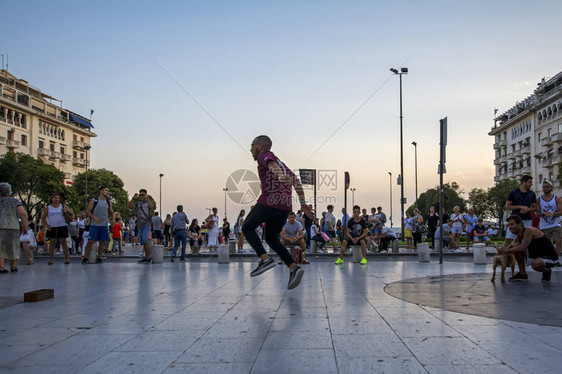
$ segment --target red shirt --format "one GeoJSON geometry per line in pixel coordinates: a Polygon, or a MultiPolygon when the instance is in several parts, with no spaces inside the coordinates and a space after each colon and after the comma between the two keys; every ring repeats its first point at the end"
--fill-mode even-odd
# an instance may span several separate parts
{"type": "Polygon", "coordinates": [[[267,165],[270,160],[277,163],[285,175],[294,176],[292,171],[280,160],[271,152],[267,151],[259,154],[257,159],[258,167],[258,172],[261,184],[261,195],[258,200],[258,203],[270,207],[278,209],[292,211],[292,183],[281,183],[274,174],[270,172],[267,165]]]}
{"type": "Polygon", "coordinates": [[[122,227],[121,224],[117,223],[115,223],[111,228],[112,235],[114,239],[120,239],[121,237],[121,231],[122,227]]]}

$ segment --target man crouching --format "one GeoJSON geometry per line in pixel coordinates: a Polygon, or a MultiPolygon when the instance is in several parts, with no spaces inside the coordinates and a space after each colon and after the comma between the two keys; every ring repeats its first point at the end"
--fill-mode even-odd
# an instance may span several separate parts
{"type": "Polygon", "coordinates": [[[525,258],[528,257],[531,261],[532,268],[536,271],[542,272],[542,282],[549,282],[551,278],[551,268],[558,264],[559,257],[551,241],[538,229],[531,227],[524,228],[520,216],[512,215],[507,218],[508,228],[512,234],[516,235],[514,242],[506,248],[500,248],[499,252],[514,253],[520,271],[508,280],[511,281],[522,281],[528,279],[525,268],[525,258]]]}

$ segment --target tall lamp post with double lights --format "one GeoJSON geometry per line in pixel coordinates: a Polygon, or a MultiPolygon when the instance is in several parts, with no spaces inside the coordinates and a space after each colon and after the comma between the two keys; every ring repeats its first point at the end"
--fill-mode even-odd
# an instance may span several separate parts
{"type": "Polygon", "coordinates": [[[224,208],[225,220],[227,217],[227,194],[228,188],[223,188],[224,194],[224,208]]]}
{"type": "Polygon", "coordinates": [[[352,206],[354,206],[355,205],[354,200],[354,194],[356,190],[356,188],[350,188],[350,189],[352,193],[352,206]]]}
{"type": "Polygon", "coordinates": [[[400,70],[393,68],[390,69],[390,71],[399,76],[400,80],[400,166],[401,188],[401,197],[400,201],[401,211],[401,237],[404,238],[404,183],[403,160],[403,121],[402,98],[402,75],[408,74],[408,68],[404,67],[401,67],[400,70]]]}
{"type": "Polygon", "coordinates": [[[161,173],[159,174],[160,182],[159,200],[160,217],[162,217],[163,213],[162,204],[162,177],[165,175],[161,173]]]}
{"type": "Polygon", "coordinates": [[[417,168],[418,165],[417,160],[417,144],[416,142],[412,142],[412,146],[413,144],[415,148],[415,194],[416,198],[415,202],[415,206],[417,209],[418,199],[418,177],[417,168]]]}
{"type": "Polygon", "coordinates": [[[392,180],[392,173],[390,172],[388,172],[390,181],[389,185],[390,197],[389,203],[390,207],[390,225],[391,229],[393,227],[392,218],[392,180]]]}
{"type": "Polygon", "coordinates": [[[84,146],[85,152],[85,160],[86,158],[85,164],[86,168],[85,177],[85,210],[87,210],[88,202],[88,152],[91,148],[91,146],[90,145],[86,145],[84,146]]]}

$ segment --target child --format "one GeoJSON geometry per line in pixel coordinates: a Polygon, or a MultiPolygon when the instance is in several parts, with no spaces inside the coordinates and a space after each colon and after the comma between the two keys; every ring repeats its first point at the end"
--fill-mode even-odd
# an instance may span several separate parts
{"type": "Polygon", "coordinates": [[[122,255],[123,253],[121,243],[121,233],[122,227],[121,222],[121,218],[117,217],[115,220],[115,224],[111,227],[111,231],[113,240],[112,252],[114,256],[117,254],[122,255]]]}

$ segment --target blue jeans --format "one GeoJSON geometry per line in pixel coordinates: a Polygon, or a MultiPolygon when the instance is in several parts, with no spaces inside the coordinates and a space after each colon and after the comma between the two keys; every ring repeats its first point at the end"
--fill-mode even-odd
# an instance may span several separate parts
{"type": "Polygon", "coordinates": [[[176,257],[177,250],[179,246],[181,240],[181,254],[180,259],[183,260],[185,259],[185,253],[187,242],[187,230],[183,229],[185,230],[179,230],[174,233],[174,245],[172,251],[172,255],[176,257]]]}

